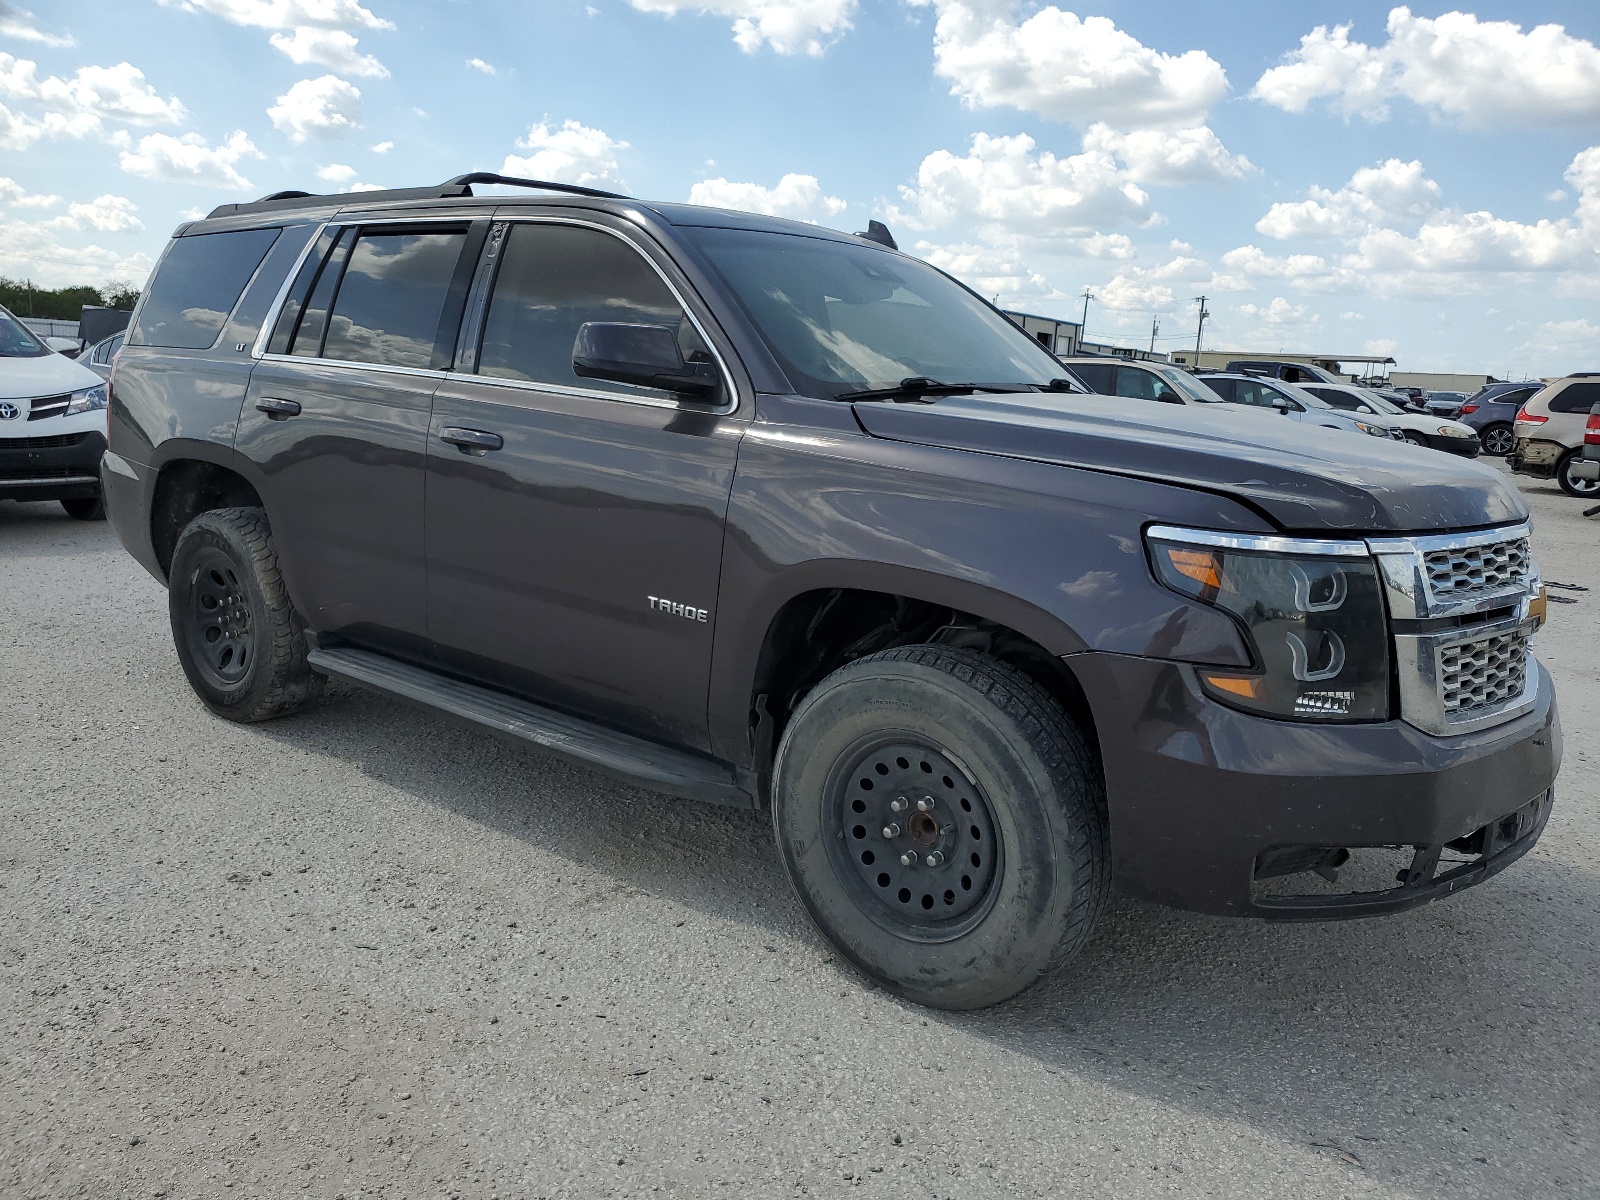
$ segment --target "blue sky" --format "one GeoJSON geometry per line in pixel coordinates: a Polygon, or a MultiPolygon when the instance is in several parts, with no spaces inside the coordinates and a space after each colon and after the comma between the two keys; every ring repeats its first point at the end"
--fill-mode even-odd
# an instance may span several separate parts
{"type": "Polygon", "coordinates": [[[974,0],[562,0],[115,0],[0,0],[0,273],[48,284],[142,278],[171,228],[191,212],[285,188],[411,186],[482,168],[596,183],[644,197],[750,207],[852,230],[885,219],[904,248],[929,258],[1010,307],[1075,318],[1090,287],[1089,336],[1143,345],[1159,318],[1164,349],[1192,345],[1196,294],[1211,296],[1208,348],[1394,353],[1403,368],[1542,375],[1600,366],[1600,6],[1569,2],[1479,3],[1466,10],[1362,3],[1105,3],[1081,7],[974,0]]]}

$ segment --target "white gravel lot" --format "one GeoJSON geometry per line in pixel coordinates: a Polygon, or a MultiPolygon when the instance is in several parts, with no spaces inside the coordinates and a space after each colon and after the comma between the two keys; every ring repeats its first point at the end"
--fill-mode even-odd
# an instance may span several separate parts
{"type": "Polygon", "coordinates": [[[0,505],[0,1197],[860,1196],[1592,1197],[1600,1194],[1600,849],[1595,790],[1600,710],[1600,524],[1552,486],[1525,481],[1545,578],[1594,590],[1562,591],[1538,650],[1556,677],[1567,741],[1556,811],[1539,847],[1491,883],[1420,911],[1375,921],[1292,927],[1210,918],[1119,900],[1087,951],[1062,975],[998,1010],[957,1016],[920,1010],[875,991],[833,959],[789,893],[764,818],[679,802],[625,786],[344,687],[296,717],[245,728],[209,717],[187,688],[171,648],[162,589],[122,552],[107,527],[68,521],[56,505],[0,505]]]}

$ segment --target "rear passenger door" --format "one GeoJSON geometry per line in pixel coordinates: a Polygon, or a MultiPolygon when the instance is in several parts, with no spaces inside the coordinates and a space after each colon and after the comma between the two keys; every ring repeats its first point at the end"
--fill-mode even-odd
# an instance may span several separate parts
{"type": "Polygon", "coordinates": [[[235,448],[253,462],[291,595],[312,628],[397,653],[426,654],[423,512],[424,461],[432,399],[451,361],[470,277],[488,222],[454,221],[353,224],[328,228],[317,241],[292,285],[250,385],[235,448]]]}
{"type": "Polygon", "coordinates": [[[496,226],[474,296],[459,369],[436,394],[427,458],[428,626],[447,665],[464,674],[643,736],[705,749],[710,660],[726,511],[744,422],[726,365],[722,393],[708,400],[684,401],[667,392],[579,377],[571,369],[577,329],[588,320],[669,325],[685,356],[727,361],[707,340],[708,324],[665,258],[608,224],[544,218],[496,226]]]}

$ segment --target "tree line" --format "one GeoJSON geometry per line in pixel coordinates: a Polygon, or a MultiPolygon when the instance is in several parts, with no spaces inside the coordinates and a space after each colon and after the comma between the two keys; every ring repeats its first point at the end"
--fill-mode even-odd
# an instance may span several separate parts
{"type": "Polygon", "coordinates": [[[84,285],[50,289],[38,288],[29,282],[0,277],[0,304],[17,317],[77,321],[84,306],[101,306],[131,311],[139,297],[139,290],[124,282],[114,281],[99,287],[84,285]]]}

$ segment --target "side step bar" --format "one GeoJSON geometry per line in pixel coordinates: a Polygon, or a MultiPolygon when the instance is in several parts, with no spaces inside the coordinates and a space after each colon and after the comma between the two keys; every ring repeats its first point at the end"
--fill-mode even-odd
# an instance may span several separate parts
{"type": "Polygon", "coordinates": [[[755,808],[755,798],[737,782],[732,770],[716,762],[599,726],[527,701],[366,650],[317,645],[308,654],[308,663],[320,672],[562,756],[646,788],[674,795],[744,808],[755,808]]]}

